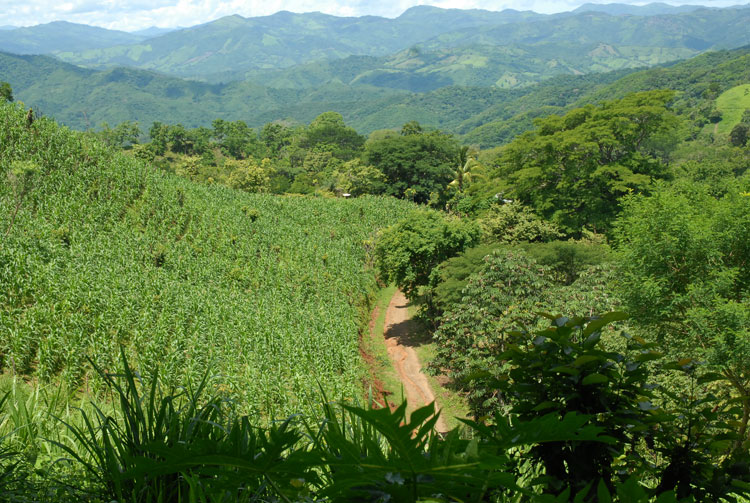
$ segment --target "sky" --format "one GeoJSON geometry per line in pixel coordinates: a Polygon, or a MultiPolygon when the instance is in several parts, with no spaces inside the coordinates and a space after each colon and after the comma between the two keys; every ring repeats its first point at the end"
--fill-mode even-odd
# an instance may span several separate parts
{"type": "MultiPolygon", "coordinates": [[[[156,26],[162,27],[191,26],[234,14],[249,17],[268,15],[283,10],[295,12],[309,12],[318,11],[339,16],[375,15],[389,17],[395,17],[411,6],[425,4],[446,8],[478,8],[497,11],[509,8],[547,13],[561,12],[574,9],[587,0],[349,0],[129,0],[0,0],[0,25],[29,26],[59,20],[130,31],[156,26]]],[[[693,4],[720,7],[745,3],[749,0],[667,0],[672,5],[693,4]]],[[[642,4],[649,2],[629,0],[620,0],[619,3],[642,4]]],[[[593,3],[610,3],[618,0],[588,0],[593,3]]]]}

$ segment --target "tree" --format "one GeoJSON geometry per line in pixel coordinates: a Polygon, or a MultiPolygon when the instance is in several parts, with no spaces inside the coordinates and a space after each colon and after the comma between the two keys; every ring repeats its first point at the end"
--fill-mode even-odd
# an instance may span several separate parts
{"type": "Polygon", "coordinates": [[[261,146],[253,129],[248,127],[244,121],[240,121],[228,122],[221,119],[217,119],[212,122],[213,129],[212,136],[218,141],[219,145],[224,153],[236,159],[244,159],[254,154],[258,157],[261,153],[261,146]]]}
{"type": "Polygon", "coordinates": [[[101,130],[97,135],[108,145],[120,148],[137,144],[141,134],[141,131],[137,122],[127,121],[123,121],[112,130],[106,122],[102,123],[101,130]]]}
{"type": "Polygon", "coordinates": [[[0,82],[0,102],[13,102],[14,100],[11,85],[7,82],[0,82]]]}
{"type": "Polygon", "coordinates": [[[750,125],[741,123],[734,126],[730,133],[730,143],[737,147],[742,147],[746,145],[750,132],[750,125]]]}
{"type": "Polygon", "coordinates": [[[283,148],[291,144],[293,133],[292,129],[282,124],[274,122],[265,124],[260,133],[260,139],[273,156],[279,156],[283,148]]]}
{"type": "Polygon", "coordinates": [[[462,146],[459,150],[457,160],[457,164],[454,173],[454,179],[448,186],[455,189],[459,193],[464,191],[464,185],[470,183],[472,176],[471,169],[477,162],[474,156],[474,154],[468,146],[462,146]]]}
{"type": "Polygon", "coordinates": [[[336,169],[333,173],[336,189],[342,193],[348,193],[354,196],[366,194],[379,194],[383,192],[385,188],[385,177],[381,171],[371,166],[362,164],[358,159],[354,159],[345,163],[336,169]]]}
{"type": "Polygon", "coordinates": [[[483,240],[489,242],[511,243],[540,241],[544,242],[559,238],[561,234],[554,224],[541,219],[530,210],[516,201],[504,204],[494,204],[479,220],[483,233],[483,240]]]}
{"type": "Polygon", "coordinates": [[[333,156],[345,161],[350,160],[357,156],[365,142],[365,138],[344,123],[343,117],[337,112],[325,112],[313,120],[300,139],[300,145],[303,149],[330,151],[333,156]]]}
{"type": "Polygon", "coordinates": [[[424,131],[421,125],[416,121],[411,121],[404,124],[401,129],[400,134],[403,136],[407,136],[411,135],[422,134],[424,131]]]}
{"type": "Polygon", "coordinates": [[[736,189],[720,198],[711,197],[708,186],[685,182],[671,187],[660,187],[651,197],[633,196],[626,198],[622,216],[617,222],[616,231],[619,271],[619,292],[626,308],[644,332],[657,334],[663,346],[674,354],[708,361],[721,371],[732,384],[744,408],[744,414],[738,432],[749,439],[748,424],[750,417],[750,307],[746,294],[750,289],[750,197],[736,189]]]}
{"type": "Polygon", "coordinates": [[[149,135],[155,155],[163,155],[166,153],[168,146],[168,140],[167,135],[169,126],[160,122],[155,121],[149,130],[149,135]]]}
{"type": "Polygon", "coordinates": [[[624,99],[572,110],[564,116],[553,115],[536,121],[536,130],[525,134],[507,146],[498,162],[497,174],[516,197],[534,209],[539,215],[556,223],[566,232],[577,233],[584,227],[589,227],[596,231],[608,229],[619,210],[619,199],[627,193],[648,191],[654,179],[667,178],[668,172],[658,152],[649,140],[674,130],[678,119],[666,108],[673,95],[672,91],[651,91],[629,95],[624,99]]]}
{"type": "Polygon", "coordinates": [[[413,196],[413,200],[418,203],[427,203],[433,193],[442,194],[453,178],[454,167],[459,150],[458,143],[451,136],[437,132],[412,132],[404,135],[392,134],[380,135],[375,139],[367,140],[363,161],[384,173],[388,181],[386,194],[396,197],[403,198],[409,189],[413,196]]]}
{"type": "Polygon", "coordinates": [[[375,248],[376,266],[381,277],[388,282],[393,282],[400,287],[410,299],[418,299],[420,286],[427,286],[432,269],[442,262],[478,242],[480,232],[478,227],[474,222],[461,220],[454,217],[445,217],[434,211],[421,210],[383,231],[378,240],[375,248]]]}
{"type": "Polygon", "coordinates": [[[231,171],[227,180],[227,183],[230,187],[248,192],[264,192],[268,191],[270,182],[269,175],[264,169],[253,162],[248,160],[242,161],[227,159],[225,162],[225,168],[231,171]]]}

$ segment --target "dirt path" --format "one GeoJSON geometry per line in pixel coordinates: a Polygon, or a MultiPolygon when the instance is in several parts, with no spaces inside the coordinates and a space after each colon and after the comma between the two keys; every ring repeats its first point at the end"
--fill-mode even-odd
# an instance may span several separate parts
{"type": "MultiPolygon", "coordinates": [[[[397,289],[391,300],[386,312],[384,331],[385,340],[388,353],[403,385],[408,402],[416,407],[426,405],[436,400],[435,395],[425,375],[422,371],[418,357],[414,348],[415,344],[413,337],[415,330],[415,324],[409,317],[407,309],[408,302],[403,293],[397,289]]],[[[438,432],[447,432],[448,428],[443,418],[440,417],[435,426],[438,432]]],[[[437,402],[435,407],[439,410],[437,402]]]]}

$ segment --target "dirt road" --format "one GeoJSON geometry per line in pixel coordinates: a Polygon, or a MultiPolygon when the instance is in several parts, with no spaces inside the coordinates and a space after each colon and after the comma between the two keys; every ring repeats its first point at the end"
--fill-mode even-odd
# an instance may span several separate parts
{"type": "MultiPolygon", "coordinates": [[[[416,331],[415,323],[409,317],[407,309],[408,302],[403,293],[397,289],[391,300],[386,312],[384,331],[385,341],[389,356],[403,384],[407,400],[417,408],[435,401],[435,395],[423,371],[414,347],[416,345],[413,337],[416,331]]],[[[441,416],[435,425],[438,432],[448,432],[448,427],[441,416]]],[[[435,407],[439,409],[437,402],[435,407]]]]}

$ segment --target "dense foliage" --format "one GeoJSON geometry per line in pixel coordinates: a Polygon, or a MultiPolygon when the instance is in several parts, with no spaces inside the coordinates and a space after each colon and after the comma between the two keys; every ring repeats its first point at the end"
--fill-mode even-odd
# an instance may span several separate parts
{"type": "MultiPolygon", "coordinates": [[[[720,198],[711,197],[705,185],[683,184],[671,187],[663,187],[651,197],[630,197],[625,204],[626,209],[618,225],[618,244],[621,275],[619,286],[624,305],[639,321],[638,326],[647,332],[657,334],[661,345],[675,353],[706,360],[716,366],[727,378],[742,402],[744,413],[739,425],[739,434],[749,439],[748,424],[750,417],[750,344],[748,296],[750,285],[750,201],[746,193],[736,189],[720,198]]],[[[748,188],[747,179],[741,185],[748,188]]]]}
{"type": "MultiPolygon", "coordinates": [[[[472,27],[388,58],[354,57],[347,62],[258,73],[284,90],[239,83],[220,85],[180,81],[133,70],[88,71],[33,57],[0,59],[28,81],[35,63],[53,79],[78,79],[170,97],[192,106],[183,123],[155,121],[146,132],[132,119],[80,135],[57,126],[21,104],[0,104],[0,368],[0,390],[10,390],[0,401],[0,490],[20,500],[161,501],[616,501],[627,502],[740,501],[748,496],[750,456],[750,320],[748,246],[750,242],[748,50],[713,52],[680,64],[632,74],[559,78],[528,89],[507,90],[451,87],[413,96],[395,88],[425,91],[442,84],[446,72],[430,71],[450,60],[463,85],[491,79],[505,57],[482,44],[537,31],[539,60],[530,61],[524,78],[505,73],[496,86],[522,86],[547,56],[571,50],[549,26],[576,27],[586,18],[591,36],[638,37],[662,44],[660,33],[645,33],[634,20],[588,13],[524,26],[478,27],[473,13],[463,20],[472,27]],[[468,403],[474,418],[445,437],[436,436],[431,406],[408,413],[405,403],[378,411],[353,404],[363,393],[359,336],[365,324],[376,271],[382,281],[396,283],[418,307],[435,356],[428,366],[468,403]],[[511,143],[484,152],[416,121],[425,118],[486,144],[511,143]],[[265,121],[283,116],[294,105],[307,122],[265,121]],[[362,136],[351,124],[392,127],[362,136]],[[236,120],[255,102],[263,104],[251,120],[236,120]],[[619,24],[632,27],[629,34],[606,32],[619,24]],[[217,102],[239,114],[212,113],[217,102]],[[467,40],[477,43],[469,50],[453,47],[467,40]],[[348,103],[339,114],[327,103],[348,103]]],[[[710,38],[744,33],[739,14],[702,40],[687,40],[695,51],[710,38]]],[[[623,48],[596,46],[587,57],[614,56],[623,48]]],[[[687,27],[705,15],[687,12],[672,21],[687,27]]],[[[13,101],[12,87],[0,82],[0,101],[13,101]]],[[[246,20],[223,19],[229,32],[246,20]]],[[[508,49],[512,56],[527,54],[519,45],[508,49]]]]}
{"type": "Polygon", "coordinates": [[[647,191],[654,180],[667,177],[667,170],[652,139],[673,129],[676,121],[666,107],[674,94],[669,91],[632,94],[621,100],[574,110],[563,116],[551,116],[537,121],[535,131],[524,134],[507,146],[498,162],[498,173],[512,189],[512,193],[531,206],[537,213],[558,224],[568,233],[574,233],[583,228],[607,230],[618,210],[618,199],[626,193],[647,191]]]}
{"type": "Polygon", "coordinates": [[[398,285],[409,298],[419,297],[420,288],[427,285],[431,272],[437,265],[476,243],[479,237],[479,230],[475,224],[463,222],[455,218],[446,218],[434,211],[422,211],[416,213],[385,230],[378,239],[375,252],[378,271],[383,278],[398,285]]]}

